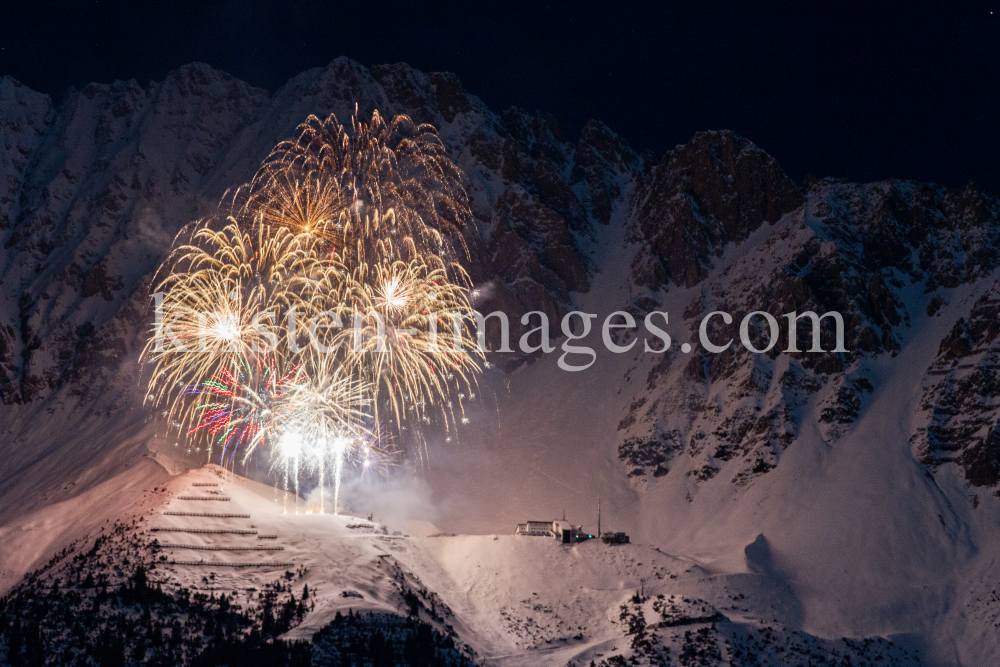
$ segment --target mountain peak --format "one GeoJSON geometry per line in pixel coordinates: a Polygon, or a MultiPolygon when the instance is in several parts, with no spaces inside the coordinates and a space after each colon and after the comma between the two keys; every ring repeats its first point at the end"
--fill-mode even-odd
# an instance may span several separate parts
{"type": "Polygon", "coordinates": [[[794,183],[781,169],[776,160],[748,140],[731,131],[698,132],[690,141],[668,152],[643,180],[634,200],[632,219],[634,238],[643,240],[651,254],[640,260],[640,282],[654,288],[671,281],[683,286],[691,286],[707,275],[711,256],[719,256],[727,243],[743,241],[764,222],[774,223],[783,215],[801,206],[803,199],[794,183]]]}

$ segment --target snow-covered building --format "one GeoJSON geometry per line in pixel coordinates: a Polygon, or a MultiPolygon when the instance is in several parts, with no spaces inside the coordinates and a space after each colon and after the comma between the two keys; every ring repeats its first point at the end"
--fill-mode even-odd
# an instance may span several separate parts
{"type": "Polygon", "coordinates": [[[518,524],[514,533],[515,535],[534,536],[554,536],[552,524],[552,521],[529,521],[525,523],[518,524]]]}
{"type": "Polygon", "coordinates": [[[527,521],[526,523],[518,524],[514,532],[515,535],[530,536],[542,536],[551,537],[563,543],[570,543],[594,538],[594,536],[586,533],[582,530],[582,526],[574,526],[564,519],[554,521],[527,521]]]}

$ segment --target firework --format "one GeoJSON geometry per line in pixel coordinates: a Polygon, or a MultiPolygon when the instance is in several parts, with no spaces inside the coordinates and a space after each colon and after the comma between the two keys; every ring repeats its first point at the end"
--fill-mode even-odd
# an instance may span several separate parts
{"type": "Polygon", "coordinates": [[[290,302],[287,294],[322,273],[324,267],[313,255],[307,241],[282,230],[267,234],[260,230],[254,235],[242,231],[236,221],[230,219],[221,230],[215,231],[203,223],[195,226],[189,242],[179,245],[168,260],[167,276],[156,286],[162,299],[158,306],[158,320],[142,356],[154,365],[147,391],[147,402],[165,406],[168,419],[184,428],[201,419],[195,404],[185,399],[191,387],[219,373],[230,364],[232,358],[247,359],[270,350],[271,355],[285,356],[288,347],[287,328],[279,326],[281,314],[290,302]]]}
{"type": "Polygon", "coordinates": [[[452,395],[472,391],[481,357],[472,328],[472,311],[466,288],[449,282],[443,269],[431,269],[416,260],[406,263],[398,261],[387,265],[377,265],[363,272],[351,283],[355,322],[351,330],[338,332],[337,341],[343,350],[350,342],[350,351],[341,361],[346,373],[361,378],[372,387],[374,416],[392,417],[397,428],[409,419],[426,423],[435,411],[444,417],[446,427],[455,424],[452,395]],[[380,408],[389,408],[390,415],[379,415],[380,408]]]}
{"type": "MultiPolygon", "coordinates": [[[[309,234],[322,241],[326,252],[336,251],[348,266],[417,259],[450,272],[459,267],[458,260],[468,255],[461,231],[471,219],[467,196],[461,184],[461,173],[450,159],[433,126],[415,123],[403,114],[386,123],[376,110],[368,124],[353,115],[348,126],[342,125],[333,114],[323,120],[312,115],[299,127],[297,137],[277,145],[243,194],[242,215],[267,226],[289,229],[296,234],[309,234]]],[[[451,276],[465,276],[460,270],[451,276]]]]}
{"type": "Polygon", "coordinates": [[[446,429],[454,425],[465,395],[472,396],[481,357],[471,326],[473,313],[468,296],[469,278],[458,260],[468,257],[461,230],[471,218],[460,172],[450,160],[434,128],[400,115],[387,123],[376,111],[368,124],[352,117],[348,126],[310,116],[293,139],[278,144],[249,183],[224,200],[221,229],[214,229],[212,221],[197,223],[179,235],[157,285],[158,320],[142,357],[154,367],[146,398],[189,437],[209,439],[209,458],[218,449],[222,463],[244,462],[263,446],[297,489],[300,474],[316,474],[322,486],[332,472],[335,512],[343,467],[356,464],[363,473],[385,468],[395,457],[393,442],[408,422],[420,424],[442,415],[446,429]]]}
{"type": "Polygon", "coordinates": [[[317,475],[320,484],[321,514],[323,511],[323,492],[328,469],[333,472],[335,512],[344,465],[355,460],[360,450],[371,451],[372,432],[366,425],[370,420],[363,410],[367,402],[366,386],[347,377],[326,378],[313,378],[310,382],[300,383],[283,398],[281,409],[281,434],[273,451],[275,467],[283,467],[288,480],[288,470],[294,470],[294,482],[298,496],[298,475],[303,472],[317,475]]]}
{"type": "Polygon", "coordinates": [[[184,395],[196,395],[201,398],[193,409],[200,417],[200,423],[188,431],[188,436],[203,432],[215,439],[213,444],[221,448],[221,462],[232,464],[238,450],[242,451],[244,464],[261,443],[274,443],[282,420],[282,407],[288,396],[309,382],[299,365],[282,372],[274,355],[265,353],[248,357],[235,355],[227,365],[209,379],[189,388],[184,395]]]}

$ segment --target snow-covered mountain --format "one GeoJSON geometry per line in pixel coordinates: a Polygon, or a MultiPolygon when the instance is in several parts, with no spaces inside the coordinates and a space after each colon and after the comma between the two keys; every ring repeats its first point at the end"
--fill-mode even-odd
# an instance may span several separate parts
{"type": "MultiPolygon", "coordinates": [[[[606,546],[595,541],[565,546],[545,537],[442,534],[426,521],[394,521],[391,526],[355,516],[295,513],[304,501],[212,466],[178,475],[164,485],[143,489],[135,512],[69,545],[24,579],[0,605],[0,661],[13,645],[29,664],[38,653],[54,657],[53,664],[99,664],[308,665],[454,665],[623,664],[621,655],[635,656],[635,664],[744,664],[783,665],[796,658],[816,665],[863,664],[909,665],[919,659],[915,651],[883,637],[841,641],[813,636],[785,625],[794,613],[786,587],[762,573],[719,575],[648,545],[606,546]]],[[[761,539],[747,553],[755,568],[767,566],[767,544],[761,539]]]]}
{"type": "MultiPolygon", "coordinates": [[[[698,565],[702,588],[663,588],[663,594],[695,595],[724,615],[718,578],[753,577],[753,596],[780,590],[783,628],[821,638],[889,636],[928,664],[987,664],[1000,650],[993,628],[1000,614],[994,590],[1000,574],[990,550],[1000,543],[1000,440],[996,408],[1000,203],[973,185],[954,192],[931,184],[898,181],[858,184],[828,178],[795,184],[763,150],[731,132],[703,132],[659,159],[635,150],[599,121],[588,121],[574,142],[563,136],[556,120],[542,113],[491,111],[452,75],[417,71],[404,64],[367,68],[342,58],[301,74],[272,95],[201,64],[185,66],[158,83],[119,82],[70,91],[59,104],[7,77],[0,79],[0,242],[0,591],[65,546],[140,508],[126,490],[157,488],[204,457],[187,451],[142,409],[137,352],[149,323],[148,284],[178,230],[251,175],[261,159],[309,114],[400,113],[434,124],[465,177],[475,221],[465,232],[480,311],[506,311],[516,341],[521,314],[540,309],[554,323],[572,309],[601,314],[587,342],[599,357],[584,373],[565,373],[552,355],[490,354],[477,402],[456,437],[431,443],[428,465],[378,486],[348,488],[347,500],[359,513],[433,520],[444,531],[475,534],[508,533],[525,518],[566,516],[595,530],[599,494],[604,529],[629,530],[633,540],[698,565]],[[599,340],[602,317],[620,309],[636,316],[666,310],[673,344],[667,353],[610,353],[599,340]],[[722,309],[736,319],[727,330],[715,318],[714,339],[734,338],[743,314],[767,310],[782,324],[778,344],[767,354],[751,354],[738,343],[724,354],[708,354],[697,342],[703,316],[722,309]],[[842,312],[846,327],[846,354],[789,353],[784,312],[842,312]],[[105,502],[116,487],[120,502],[105,502]]],[[[613,614],[634,592],[637,576],[620,576],[613,614]]],[[[462,641],[475,647],[494,618],[459,631],[462,641]]],[[[518,546],[507,558],[521,568],[548,568],[518,546]]],[[[469,537],[465,549],[490,551],[492,540],[469,537]]],[[[749,336],[763,348],[767,335],[759,320],[749,336]]],[[[804,321],[796,331],[800,350],[812,341],[804,321]]],[[[832,322],[825,320],[822,343],[833,348],[832,322]]],[[[563,664],[576,653],[555,653],[551,664],[563,664]]]]}

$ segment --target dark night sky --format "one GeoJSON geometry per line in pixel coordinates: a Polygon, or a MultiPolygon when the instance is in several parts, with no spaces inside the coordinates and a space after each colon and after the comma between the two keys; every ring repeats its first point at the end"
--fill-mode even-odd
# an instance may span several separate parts
{"type": "Polygon", "coordinates": [[[450,8],[413,2],[328,3],[202,2],[8,2],[0,10],[0,72],[57,97],[68,87],[119,79],[158,80],[181,64],[200,60],[272,92],[294,74],[346,54],[366,65],[403,61],[425,71],[452,71],[495,111],[513,105],[552,112],[571,136],[587,118],[598,118],[626,137],[634,147],[661,153],[700,130],[729,128],[745,135],[776,157],[794,179],[808,173],[866,180],[895,177],[934,181],[957,187],[973,179],[996,193],[1000,179],[1000,0],[960,3],[874,2],[844,3],[760,3],[692,2],[651,9],[630,9],[619,3],[521,4],[470,2],[450,8]]]}

